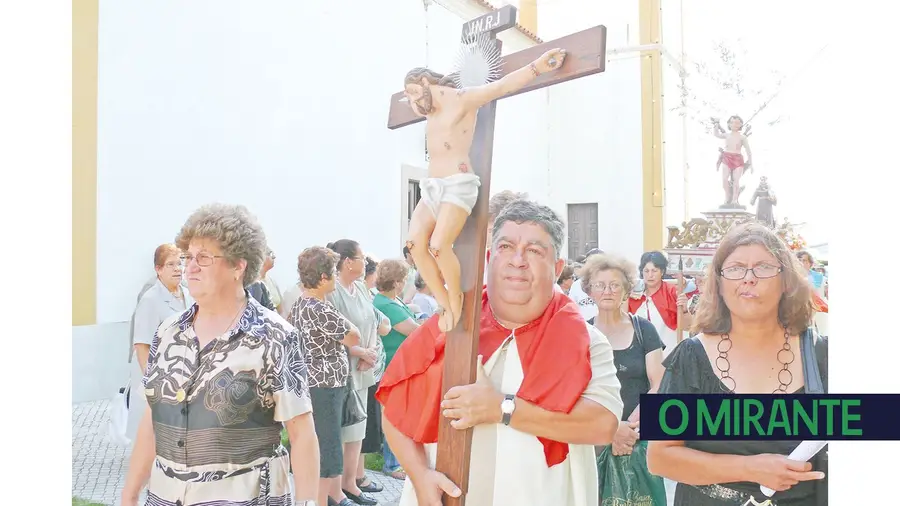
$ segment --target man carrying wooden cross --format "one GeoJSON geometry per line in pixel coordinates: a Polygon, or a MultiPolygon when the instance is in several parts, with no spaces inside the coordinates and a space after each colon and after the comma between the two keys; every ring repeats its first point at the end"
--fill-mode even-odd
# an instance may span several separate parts
{"type": "Polygon", "coordinates": [[[540,506],[597,506],[598,484],[594,445],[609,445],[617,429],[623,406],[611,348],[607,340],[582,318],[576,304],[553,288],[565,262],[560,256],[566,226],[552,209],[524,199],[506,205],[494,222],[488,260],[486,289],[482,293],[478,348],[477,380],[474,384],[452,387],[442,399],[441,391],[447,335],[439,329],[436,316],[410,335],[400,348],[385,373],[376,396],[383,406],[383,430],[390,446],[408,475],[399,506],[440,505],[444,493],[457,497],[461,490],[445,476],[434,469],[440,417],[448,418],[454,430],[473,428],[467,503],[474,506],[526,504],[540,506]]]}

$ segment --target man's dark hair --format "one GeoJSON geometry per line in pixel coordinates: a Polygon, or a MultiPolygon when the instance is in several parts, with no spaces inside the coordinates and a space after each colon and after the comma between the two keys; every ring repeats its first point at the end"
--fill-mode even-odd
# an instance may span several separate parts
{"type": "Polygon", "coordinates": [[[642,255],[638,266],[640,278],[643,279],[643,269],[648,263],[652,263],[655,267],[661,271],[661,275],[665,277],[667,268],[668,262],[664,254],[659,251],[650,251],[652,252],[647,252],[642,255]]]}
{"type": "Polygon", "coordinates": [[[403,257],[405,258],[411,254],[410,249],[408,246],[404,246],[402,251],[403,253],[403,257]]]}
{"type": "Polygon", "coordinates": [[[421,275],[422,274],[417,274],[414,283],[414,285],[417,290],[421,290],[425,288],[426,284],[424,280],[421,275]]]}
{"type": "Polygon", "coordinates": [[[547,232],[551,240],[551,245],[554,250],[555,258],[560,258],[562,245],[565,238],[565,224],[559,215],[551,208],[529,200],[515,200],[504,207],[496,218],[492,230],[492,236],[495,243],[499,238],[499,231],[508,220],[519,224],[529,222],[539,225],[547,232]]]}

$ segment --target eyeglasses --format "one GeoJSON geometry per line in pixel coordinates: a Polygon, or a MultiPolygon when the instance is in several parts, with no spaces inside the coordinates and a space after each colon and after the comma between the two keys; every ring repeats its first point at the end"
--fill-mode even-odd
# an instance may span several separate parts
{"type": "Polygon", "coordinates": [[[603,282],[597,282],[589,285],[592,291],[596,291],[602,293],[608,289],[609,289],[610,293],[615,293],[622,289],[622,284],[615,282],[613,282],[608,285],[603,282]]]}
{"type": "Polygon", "coordinates": [[[766,279],[774,277],[784,270],[779,266],[775,266],[768,264],[761,264],[752,268],[748,268],[743,266],[734,266],[723,269],[720,271],[720,275],[724,278],[730,280],[741,280],[745,278],[748,271],[752,271],[754,275],[757,279],[766,279]]]}
{"type": "Polygon", "coordinates": [[[177,262],[168,262],[164,264],[164,267],[166,268],[175,269],[173,268],[183,267],[184,263],[182,259],[181,261],[177,262]]]}
{"type": "Polygon", "coordinates": [[[187,255],[181,257],[185,265],[189,264],[192,260],[196,260],[197,264],[202,267],[207,267],[212,265],[217,258],[224,258],[224,256],[218,255],[210,255],[206,253],[201,253],[195,256],[187,255]]]}

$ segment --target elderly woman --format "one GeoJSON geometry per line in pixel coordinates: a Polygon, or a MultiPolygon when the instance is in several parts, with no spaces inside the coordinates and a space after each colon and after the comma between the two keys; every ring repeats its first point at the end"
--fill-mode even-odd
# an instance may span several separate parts
{"type": "MultiPolygon", "coordinates": [[[[376,284],[379,293],[374,297],[374,306],[390,320],[391,331],[383,337],[384,347],[386,355],[386,364],[389,364],[402,342],[415,330],[419,327],[414,313],[400,298],[406,283],[407,267],[405,262],[398,260],[385,260],[378,264],[376,284]]],[[[399,480],[406,480],[406,475],[396,458],[391,451],[385,439],[383,445],[384,462],[382,472],[399,480]]]]}
{"type": "Polygon", "coordinates": [[[189,505],[291,504],[289,457],[294,467],[294,504],[307,504],[315,498],[318,450],[307,381],[307,372],[297,331],[279,316],[257,304],[245,289],[258,276],[265,252],[265,236],[259,223],[244,207],[216,204],[201,208],[188,218],[175,242],[185,254],[185,271],[194,305],[184,313],[166,319],[157,330],[150,352],[144,386],[150,408],[139,428],[122,497],[122,505],[135,506],[141,489],[149,479],[148,504],[189,505]],[[292,448],[289,456],[280,442],[282,424],[287,427],[292,448]]]}
{"type": "Polygon", "coordinates": [[[687,311],[687,297],[683,294],[678,294],[674,284],[663,281],[668,263],[666,257],[660,251],[651,251],[643,254],[640,260],[639,271],[644,287],[642,292],[632,294],[628,301],[628,312],[644,317],[653,324],[666,348],[664,356],[673,350],[678,341],[676,335],[678,312],[682,312],[682,322],[685,328],[690,327],[691,315],[687,311]]]}
{"type": "MultiPolygon", "coordinates": [[[[640,483],[651,485],[652,490],[642,490],[641,499],[646,495],[648,500],[641,503],[656,506],[666,506],[665,487],[661,478],[650,474],[644,461],[647,443],[639,438],[640,394],[656,393],[664,372],[662,364],[662,351],[664,347],[654,326],[642,316],[630,314],[625,310],[628,296],[634,286],[635,266],[623,258],[607,254],[598,254],[590,257],[580,271],[582,288],[594,301],[598,309],[597,315],[588,321],[605,335],[613,349],[618,378],[621,385],[620,393],[624,406],[622,420],[610,446],[598,449],[599,477],[602,483],[608,471],[613,472],[619,469],[611,466],[626,466],[630,471],[644,473],[640,483]],[[636,447],[639,451],[634,454],[638,460],[626,459],[616,462],[614,458],[632,455],[636,447]]],[[[613,497],[622,500],[637,499],[633,497],[613,497]]],[[[614,498],[608,494],[603,496],[604,500],[614,498]]]]}
{"type": "MultiPolygon", "coordinates": [[[[827,340],[807,332],[812,312],[811,288],[799,263],[782,240],[766,227],[757,223],[735,226],[723,239],[714,255],[706,280],[694,326],[699,335],[683,340],[663,363],[666,369],[659,392],[701,394],[781,394],[810,392],[809,385],[827,391],[827,340]],[[804,377],[804,361],[810,364],[810,377],[804,377]]],[[[821,452],[809,463],[791,461],[786,457],[800,442],[748,441],[654,441],[649,444],[648,462],[651,472],[678,482],[674,500],[676,506],[709,506],[742,505],[752,498],[760,503],[767,498],[760,493],[760,484],[777,491],[771,500],[780,506],[810,506],[826,504],[824,474],[827,453],[821,452]]]]}
{"type": "Polygon", "coordinates": [[[348,355],[357,359],[370,356],[369,350],[360,346],[360,331],[327,300],[327,296],[335,290],[339,255],[327,248],[311,247],[303,251],[298,258],[298,272],[304,288],[303,293],[291,310],[289,320],[300,332],[301,340],[304,344],[306,364],[309,372],[309,382],[316,430],[319,440],[320,455],[318,505],[335,504],[349,506],[353,504],[342,491],[341,480],[345,468],[341,440],[343,407],[347,394],[348,383],[350,376],[350,362],[348,355]]]}
{"type": "MultiPolygon", "coordinates": [[[[338,273],[334,291],[327,295],[327,300],[348,320],[359,330],[359,348],[365,352],[350,359],[350,374],[353,385],[368,414],[369,389],[376,384],[376,365],[384,366],[381,358],[383,347],[380,336],[387,334],[390,330],[389,322],[374,308],[371,295],[362,279],[365,272],[365,256],[357,242],[349,239],[341,239],[326,246],[338,255],[337,268],[338,273]]],[[[380,426],[380,420],[371,420],[367,417],[362,422],[343,428],[341,434],[344,467],[342,481],[342,492],[356,504],[373,505],[378,501],[364,492],[380,492],[382,488],[365,478],[361,450],[369,422],[380,426]],[[364,476],[362,482],[358,481],[360,473],[364,476]]]]}
{"type": "Polygon", "coordinates": [[[175,314],[185,311],[190,304],[189,293],[181,286],[183,269],[180,250],[173,244],[164,244],[157,247],[154,253],[154,263],[156,274],[155,281],[140,296],[132,319],[131,340],[133,345],[134,363],[130,392],[129,415],[126,435],[129,439],[134,440],[141,420],[144,415],[146,404],[142,382],[152,341],[157,329],[163,321],[175,314]]]}

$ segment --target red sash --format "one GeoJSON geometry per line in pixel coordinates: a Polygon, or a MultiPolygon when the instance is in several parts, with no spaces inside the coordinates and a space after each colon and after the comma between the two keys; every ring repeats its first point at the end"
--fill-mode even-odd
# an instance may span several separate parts
{"type": "MultiPolygon", "coordinates": [[[[586,389],[592,375],[590,360],[590,334],[576,304],[562,293],[554,292],[553,298],[540,318],[515,330],[515,338],[524,375],[517,397],[549,411],[569,413],[586,389]]],[[[383,414],[400,432],[419,443],[436,443],[438,434],[444,353],[446,335],[438,330],[436,314],[406,339],[395,354],[380,383],[375,397],[383,406],[383,414]]],[[[486,362],[512,332],[499,324],[494,317],[484,289],[483,293],[478,352],[486,362]]],[[[543,446],[548,467],[563,462],[568,455],[568,444],[538,437],[543,446]]]]}
{"type": "MultiPolygon", "coordinates": [[[[663,282],[661,286],[651,297],[655,306],[667,327],[673,330],[677,329],[677,317],[678,313],[677,300],[677,289],[672,283],[663,282]]],[[[646,299],[646,295],[643,295],[639,298],[628,298],[628,311],[633,314],[647,318],[649,320],[649,315],[643,314],[638,314],[637,311],[646,299]]]]}

